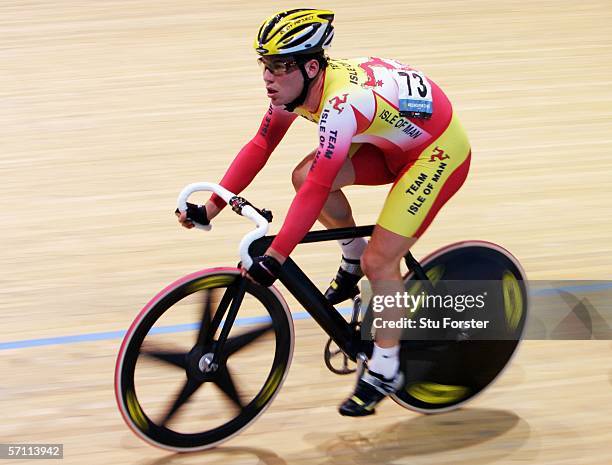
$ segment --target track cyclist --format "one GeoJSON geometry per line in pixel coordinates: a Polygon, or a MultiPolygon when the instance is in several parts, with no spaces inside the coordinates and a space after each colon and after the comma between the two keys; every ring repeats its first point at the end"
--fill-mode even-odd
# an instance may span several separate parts
{"type": "MultiPolygon", "coordinates": [[[[404,291],[400,268],[401,259],[427,228],[439,210],[461,187],[468,173],[471,154],[469,142],[448,98],[437,85],[416,69],[391,59],[380,58],[332,59],[324,55],[334,36],[332,11],[313,9],[293,9],[276,14],[265,20],[259,29],[254,43],[270,103],[257,134],[243,147],[219,184],[237,194],[247,187],[262,168],[294,120],[299,116],[318,124],[317,147],[300,162],[292,173],[292,182],[297,192],[280,231],[265,255],[257,257],[248,272],[251,278],[265,286],[273,284],[285,259],[318,219],[327,228],[355,227],[350,204],[341,189],[346,186],[392,184],[369,242],[362,238],[339,242],[343,252],[340,267],[325,295],[334,305],[358,294],[357,282],[366,274],[376,295],[392,295],[404,291]]],[[[400,330],[385,328],[377,331],[372,355],[352,394],[339,408],[341,415],[360,416],[372,414],[379,401],[403,387],[403,376],[399,369],[400,330]]],[[[193,227],[191,220],[206,224],[220,212],[226,203],[215,195],[203,206],[189,204],[186,212],[179,216],[179,222],[188,229],[193,227]]],[[[384,318],[398,320],[402,315],[402,308],[386,308],[384,318]]]]}

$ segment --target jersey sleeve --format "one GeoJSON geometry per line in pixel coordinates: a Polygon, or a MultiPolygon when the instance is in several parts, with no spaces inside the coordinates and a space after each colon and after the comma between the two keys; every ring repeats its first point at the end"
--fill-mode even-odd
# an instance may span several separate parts
{"type": "MultiPolygon", "coordinates": [[[[270,105],[255,136],[242,148],[233,161],[219,184],[234,193],[238,194],[248,186],[257,174],[265,165],[272,152],[280,142],[297,115],[288,112],[281,108],[270,105]]],[[[223,208],[226,204],[218,195],[212,194],[211,201],[219,208],[223,208]]]]}
{"type": "MultiPolygon", "coordinates": [[[[337,98],[332,98],[323,109],[319,123],[319,146],[307,177],[294,199],[281,229],[271,246],[277,252],[287,257],[311,228],[318,217],[327,199],[336,176],[347,158],[352,139],[356,132],[356,121],[352,107],[349,103],[339,103],[337,98]]],[[[344,93],[344,102],[347,97],[344,93]]]]}

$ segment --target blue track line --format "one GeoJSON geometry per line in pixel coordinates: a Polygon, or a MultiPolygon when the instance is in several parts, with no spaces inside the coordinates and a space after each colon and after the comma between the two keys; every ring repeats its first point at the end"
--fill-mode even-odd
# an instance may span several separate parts
{"type": "MultiPolygon", "coordinates": [[[[114,331],[44,338],[13,341],[0,343],[0,351],[5,350],[28,348],[44,346],[59,345],[106,340],[121,339],[126,335],[126,330],[114,331]]],[[[556,288],[540,289],[534,290],[530,293],[534,297],[538,297],[552,295],[559,291],[574,292],[594,292],[605,290],[612,289],[612,282],[604,282],[597,283],[599,284],[561,286],[556,288]]],[[[193,331],[199,328],[197,323],[173,325],[154,328],[151,334],[163,334],[193,331]]],[[[268,321],[269,317],[247,317],[237,319],[235,323],[238,327],[268,321]]],[[[299,312],[291,314],[294,320],[299,320],[312,319],[311,315],[306,312],[299,312]]],[[[339,312],[346,315],[351,313],[352,307],[343,307],[338,309],[339,312]]]]}
{"type": "MultiPolygon", "coordinates": [[[[0,351],[5,350],[28,348],[55,345],[63,345],[76,343],[118,339],[122,339],[126,335],[126,330],[115,331],[63,336],[47,338],[21,340],[9,342],[0,343],[0,351]]],[[[199,328],[199,323],[184,324],[164,326],[153,328],[149,334],[166,334],[193,331],[199,328]]],[[[270,321],[270,317],[265,316],[253,317],[238,318],[234,324],[238,326],[245,326],[270,321]]],[[[306,312],[300,312],[296,313],[292,313],[293,320],[303,320],[313,318],[306,312]]],[[[348,307],[338,308],[340,313],[345,314],[349,314],[353,309],[348,307]]]]}

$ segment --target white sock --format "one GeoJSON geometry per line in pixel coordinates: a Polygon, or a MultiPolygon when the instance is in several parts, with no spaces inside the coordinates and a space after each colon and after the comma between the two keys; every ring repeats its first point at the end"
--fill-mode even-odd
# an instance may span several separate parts
{"type": "Polygon", "coordinates": [[[389,348],[381,348],[375,342],[372,356],[368,362],[368,369],[373,372],[379,374],[388,379],[394,378],[399,369],[399,356],[400,344],[389,348]]]}
{"type": "Polygon", "coordinates": [[[342,253],[345,258],[353,260],[359,260],[361,257],[367,245],[367,241],[362,236],[357,238],[340,240],[338,242],[342,249],[342,253]]]}

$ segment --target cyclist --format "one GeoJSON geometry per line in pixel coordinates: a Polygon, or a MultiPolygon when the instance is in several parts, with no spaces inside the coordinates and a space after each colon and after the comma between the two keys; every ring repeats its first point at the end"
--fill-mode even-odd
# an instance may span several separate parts
{"type": "MultiPolygon", "coordinates": [[[[470,145],[447,97],[438,86],[418,70],[394,60],[381,58],[331,59],[323,53],[332,43],[334,14],[329,10],[295,9],[281,12],[265,20],[259,29],[255,43],[270,104],[257,133],[239,152],[219,184],[236,193],[245,189],[262,168],[294,120],[300,116],[318,124],[318,146],[298,164],[291,175],[296,194],[281,229],[264,256],[256,257],[248,275],[266,287],[273,284],[285,259],[318,219],[326,228],[355,227],[350,204],[341,189],[346,186],[392,184],[369,242],[362,238],[341,242],[342,254],[340,267],[325,296],[334,304],[352,297],[358,292],[357,283],[365,275],[370,280],[374,294],[387,295],[404,292],[400,269],[401,260],[429,225],[439,210],[462,185],[467,175],[471,154],[470,145]]],[[[399,367],[400,330],[377,330],[372,356],[353,393],[339,408],[341,415],[360,416],[372,414],[377,403],[403,386],[403,377],[399,367]]],[[[188,211],[178,218],[187,229],[193,227],[191,220],[206,224],[226,205],[223,200],[213,195],[204,206],[188,205],[188,211]]],[[[402,317],[402,308],[385,309],[387,320],[402,317]]]]}

